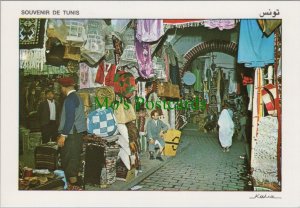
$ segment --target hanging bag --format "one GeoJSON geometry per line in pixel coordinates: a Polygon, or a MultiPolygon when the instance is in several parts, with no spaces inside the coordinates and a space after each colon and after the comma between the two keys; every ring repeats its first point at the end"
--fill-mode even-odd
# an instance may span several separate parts
{"type": "Polygon", "coordinates": [[[125,124],[132,121],[136,120],[136,115],[133,106],[129,103],[125,104],[129,106],[129,108],[128,109],[124,109],[127,108],[124,103],[120,103],[118,107],[114,111],[115,116],[118,123],[121,124],[125,124]]]}

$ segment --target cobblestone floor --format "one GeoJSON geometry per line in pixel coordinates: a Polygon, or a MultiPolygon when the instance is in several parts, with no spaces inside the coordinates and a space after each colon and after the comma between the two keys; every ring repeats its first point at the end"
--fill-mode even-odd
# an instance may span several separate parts
{"type": "Polygon", "coordinates": [[[170,191],[235,191],[251,190],[251,188],[248,184],[247,169],[245,143],[238,141],[234,141],[230,151],[225,153],[223,152],[219,143],[217,133],[200,133],[196,131],[191,131],[185,130],[182,136],[182,140],[189,143],[186,148],[173,159],[140,183],[138,185],[142,186],[141,191],[145,190],[146,191],[153,190],[157,191],[161,190],[170,191]]]}

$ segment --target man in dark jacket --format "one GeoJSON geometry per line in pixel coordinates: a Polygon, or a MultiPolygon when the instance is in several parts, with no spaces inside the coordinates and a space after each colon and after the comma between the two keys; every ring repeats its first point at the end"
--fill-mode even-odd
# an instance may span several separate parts
{"type": "Polygon", "coordinates": [[[50,140],[54,141],[56,138],[58,134],[58,122],[59,114],[58,105],[56,101],[54,99],[54,95],[53,91],[49,89],[45,91],[46,100],[40,103],[38,110],[39,120],[41,129],[42,137],[42,143],[46,143],[50,141],[50,140]]]}
{"type": "Polygon", "coordinates": [[[65,77],[58,80],[61,86],[62,93],[66,96],[63,104],[61,116],[60,121],[60,125],[58,130],[60,134],[57,139],[58,145],[61,149],[61,153],[62,167],[65,173],[66,177],[68,181],[68,189],[73,190],[79,190],[81,185],[78,180],[80,164],[81,164],[81,159],[80,157],[82,149],[82,138],[87,129],[87,126],[84,111],[84,106],[81,98],[77,94],[74,88],[75,83],[73,79],[69,77],[65,77]]]}

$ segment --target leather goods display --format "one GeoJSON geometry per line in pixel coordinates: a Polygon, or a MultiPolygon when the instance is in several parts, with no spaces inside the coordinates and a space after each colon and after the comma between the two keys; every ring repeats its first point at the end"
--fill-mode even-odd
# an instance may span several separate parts
{"type": "Polygon", "coordinates": [[[103,137],[111,136],[116,132],[117,128],[117,123],[115,117],[111,108],[106,108],[108,109],[98,109],[89,113],[87,121],[87,129],[88,133],[103,137]]]}
{"type": "Polygon", "coordinates": [[[169,156],[175,156],[176,154],[177,148],[179,144],[180,141],[181,131],[174,129],[169,129],[164,135],[165,147],[164,151],[164,155],[169,156]]]}
{"type": "Polygon", "coordinates": [[[123,124],[136,120],[136,115],[132,105],[129,103],[125,104],[127,105],[126,107],[124,103],[119,103],[119,104],[118,108],[114,110],[114,114],[118,123],[121,124],[123,124]],[[126,109],[127,108],[129,109],[126,109]]]}
{"type": "Polygon", "coordinates": [[[49,65],[57,66],[66,65],[67,63],[67,62],[64,58],[65,47],[62,44],[59,40],[58,38],[50,38],[50,36],[46,42],[46,64],[49,65]]]}
{"type": "Polygon", "coordinates": [[[97,98],[101,105],[104,103],[105,99],[107,99],[107,105],[110,106],[111,106],[112,102],[114,102],[115,98],[115,95],[114,88],[109,86],[103,86],[105,87],[96,88],[95,90],[95,94],[97,98]]]}
{"type": "Polygon", "coordinates": [[[180,98],[180,94],[179,85],[175,85],[168,82],[161,82],[163,83],[158,83],[157,86],[157,95],[160,97],[165,97],[176,98],[180,98]]]}
{"type": "Polygon", "coordinates": [[[35,158],[35,168],[38,169],[43,169],[56,170],[58,167],[58,147],[57,145],[44,144],[37,146],[35,149],[35,154],[34,152],[35,158]]]}
{"type": "Polygon", "coordinates": [[[66,59],[77,61],[79,62],[81,57],[81,55],[80,48],[78,47],[74,47],[67,45],[65,45],[65,49],[63,58],[66,59]]]}

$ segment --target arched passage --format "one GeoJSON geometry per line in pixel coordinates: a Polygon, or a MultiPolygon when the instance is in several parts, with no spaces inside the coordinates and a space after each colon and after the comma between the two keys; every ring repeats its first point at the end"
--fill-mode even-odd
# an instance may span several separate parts
{"type": "Polygon", "coordinates": [[[222,40],[213,40],[209,41],[203,42],[190,49],[184,56],[184,58],[186,61],[183,66],[181,70],[181,77],[182,77],[184,72],[188,69],[191,63],[195,58],[199,56],[204,55],[210,52],[222,52],[235,57],[237,54],[237,45],[236,43],[222,40]]]}

